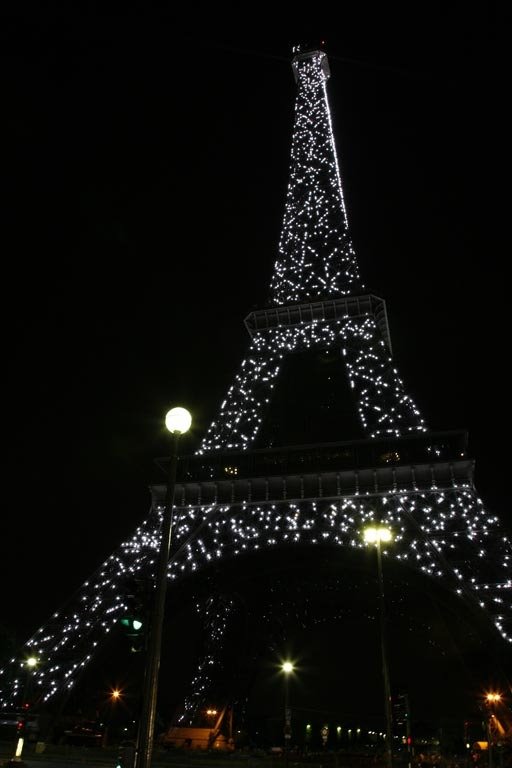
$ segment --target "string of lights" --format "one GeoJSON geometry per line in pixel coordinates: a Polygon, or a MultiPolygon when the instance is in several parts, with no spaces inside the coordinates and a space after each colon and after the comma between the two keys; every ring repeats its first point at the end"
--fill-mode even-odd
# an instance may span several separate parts
{"type": "MultiPolygon", "coordinates": [[[[337,498],[297,499],[276,502],[178,506],[168,575],[172,585],[215,562],[274,547],[323,546],[363,549],[361,530],[369,523],[381,522],[394,530],[394,547],[383,547],[383,556],[400,560],[464,598],[469,595],[477,608],[488,616],[503,639],[510,643],[512,545],[497,517],[488,513],[470,481],[454,482],[451,488],[407,489],[397,487],[381,494],[354,493],[337,498]]],[[[293,64],[298,84],[289,181],[279,251],[270,286],[272,304],[279,306],[360,292],[363,287],[349,233],[326,91],[328,68],[325,53],[317,51],[296,55],[293,64]]],[[[258,330],[253,336],[248,353],[198,451],[201,456],[228,449],[249,450],[257,438],[285,356],[306,349],[334,348],[343,360],[363,431],[370,439],[385,436],[400,437],[428,431],[418,409],[406,392],[375,318],[369,312],[362,316],[310,321],[258,330]]],[[[134,535],[112,554],[62,611],[57,613],[27,641],[21,657],[33,652],[44,661],[34,673],[34,684],[44,702],[73,686],[106,635],[114,629],[126,607],[124,589],[127,579],[143,572],[150,574],[155,570],[163,508],[156,505],[134,535]]],[[[19,699],[23,681],[22,660],[16,658],[0,672],[0,703],[4,706],[19,699]]],[[[188,721],[205,694],[214,651],[210,648],[199,666],[182,716],[188,721]]],[[[217,648],[224,637],[231,607],[228,602],[205,608],[205,620],[211,624],[217,648]]]]}

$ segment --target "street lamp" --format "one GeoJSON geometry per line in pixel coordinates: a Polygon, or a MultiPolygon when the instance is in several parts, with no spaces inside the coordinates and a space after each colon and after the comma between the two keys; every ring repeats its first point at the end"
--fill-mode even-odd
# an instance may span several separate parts
{"type": "Polygon", "coordinates": [[[289,677],[295,668],[292,662],[286,661],[281,664],[281,670],[284,675],[284,691],[285,695],[284,700],[284,743],[285,757],[287,758],[291,736],[291,711],[289,707],[289,677]]]}
{"type": "Polygon", "coordinates": [[[493,768],[493,755],[494,739],[496,727],[496,716],[492,709],[493,707],[501,702],[502,697],[500,693],[487,692],[485,699],[488,709],[486,724],[488,751],[488,764],[489,768],[493,768]]]}
{"type": "Polygon", "coordinates": [[[25,737],[25,733],[27,724],[27,710],[29,706],[28,702],[31,678],[31,674],[37,666],[39,660],[36,656],[31,656],[26,659],[24,663],[27,669],[23,692],[21,714],[17,724],[18,736],[15,750],[15,754],[11,762],[23,763],[22,759],[22,755],[25,737]]]}
{"type": "Polygon", "coordinates": [[[166,414],[165,424],[172,436],[172,447],[168,475],[156,579],[156,590],[149,631],[149,636],[137,749],[137,768],[150,768],[152,755],[155,724],[159,669],[160,664],[162,633],[167,583],[167,576],[171,537],[179,437],[190,429],[192,419],[190,413],[185,408],[175,407],[166,414]]]}
{"type": "Polygon", "coordinates": [[[382,570],[381,542],[391,542],[393,537],[390,529],[383,526],[374,527],[369,527],[364,530],[364,541],[368,544],[375,544],[377,555],[378,585],[379,591],[379,611],[382,666],[384,686],[385,702],[386,728],[386,764],[387,768],[392,768],[392,714],[390,681],[387,657],[384,589],[382,570]]]}

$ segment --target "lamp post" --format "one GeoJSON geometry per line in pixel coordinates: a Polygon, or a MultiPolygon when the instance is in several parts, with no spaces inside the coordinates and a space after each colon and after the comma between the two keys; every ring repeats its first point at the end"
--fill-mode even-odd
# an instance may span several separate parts
{"type": "Polygon", "coordinates": [[[494,744],[494,737],[496,725],[495,724],[495,716],[493,708],[496,704],[500,703],[502,698],[500,693],[486,693],[486,702],[488,709],[486,724],[488,751],[488,764],[489,768],[493,768],[494,760],[493,750],[494,744]]]}
{"type": "Polygon", "coordinates": [[[287,763],[290,742],[291,738],[291,711],[289,705],[289,675],[294,671],[294,667],[293,663],[289,661],[284,661],[281,666],[281,670],[284,675],[284,745],[285,759],[287,763]]]}
{"type": "Polygon", "coordinates": [[[177,406],[168,412],[165,419],[165,424],[172,436],[172,447],[168,475],[156,578],[156,590],[150,625],[140,722],[139,727],[136,762],[138,768],[150,768],[152,755],[155,724],[159,669],[160,665],[162,634],[167,584],[167,575],[172,529],[172,523],[179,437],[190,429],[192,415],[185,409],[177,406]]]}
{"type": "Polygon", "coordinates": [[[384,684],[386,729],[386,764],[387,768],[392,768],[392,717],[391,694],[389,671],[387,657],[386,630],[384,588],[382,570],[381,542],[388,542],[392,541],[392,533],[390,529],[382,526],[377,527],[369,527],[364,530],[364,537],[365,543],[376,545],[377,559],[379,602],[380,634],[383,680],[384,684]]]}
{"type": "Polygon", "coordinates": [[[105,724],[102,742],[102,746],[105,747],[108,745],[110,736],[115,718],[114,714],[116,711],[116,703],[122,700],[122,693],[120,689],[116,688],[112,688],[109,693],[109,703],[105,711],[105,724]]]}
{"type": "Polygon", "coordinates": [[[22,755],[25,737],[25,733],[27,724],[27,710],[29,706],[28,700],[31,680],[31,675],[39,662],[38,657],[32,656],[26,659],[24,663],[27,669],[24,685],[22,703],[22,711],[17,725],[18,735],[14,756],[10,762],[15,763],[23,763],[22,755]]]}

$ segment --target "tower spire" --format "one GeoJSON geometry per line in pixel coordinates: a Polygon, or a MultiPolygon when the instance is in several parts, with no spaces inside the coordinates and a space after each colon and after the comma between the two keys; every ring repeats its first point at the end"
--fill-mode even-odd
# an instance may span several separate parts
{"type": "Polygon", "coordinates": [[[360,280],[358,264],[350,237],[325,83],[331,74],[325,52],[315,47],[296,46],[294,50],[292,66],[297,84],[289,179],[277,258],[271,283],[271,303],[278,305],[332,296],[347,295],[365,290],[360,280]]]}

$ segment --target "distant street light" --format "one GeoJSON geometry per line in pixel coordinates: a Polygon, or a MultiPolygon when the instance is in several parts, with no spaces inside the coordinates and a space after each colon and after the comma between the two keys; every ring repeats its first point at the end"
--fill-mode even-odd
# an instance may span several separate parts
{"type": "Polygon", "coordinates": [[[118,688],[111,688],[109,695],[109,706],[105,713],[105,723],[102,741],[102,747],[106,747],[109,743],[110,735],[112,730],[112,726],[115,719],[116,712],[119,702],[122,701],[122,691],[118,688]]]}
{"type": "Polygon", "coordinates": [[[489,693],[487,694],[486,695],[486,701],[489,703],[495,703],[500,702],[502,697],[501,694],[497,693],[489,693]]]}
{"type": "Polygon", "coordinates": [[[500,703],[502,699],[501,693],[488,692],[485,698],[488,710],[486,724],[488,755],[488,764],[489,768],[493,768],[494,759],[494,737],[496,730],[496,716],[492,709],[495,705],[500,703]]]}
{"type": "Polygon", "coordinates": [[[23,691],[21,711],[17,724],[17,737],[15,752],[14,756],[10,762],[23,764],[22,755],[24,744],[27,721],[28,711],[30,704],[28,700],[30,691],[31,675],[39,663],[39,658],[32,656],[27,658],[23,664],[27,668],[23,691]]]}
{"type": "Polygon", "coordinates": [[[364,530],[364,541],[369,544],[375,544],[377,555],[378,585],[379,591],[379,608],[381,653],[385,700],[386,732],[386,764],[387,768],[392,768],[392,751],[393,747],[392,742],[393,733],[392,724],[392,706],[390,681],[387,657],[386,630],[384,589],[382,570],[381,542],[391,542],[393,537],[390,529],[383,526],[374,527],[369,527],[364,530]]]}
{"type": "Polygon", "coordinates": [[[292,662],[286,661],[281,664],[281,670],[284,675],[284,744],[285,758],[287,760],[291,736],[291,711],[289,705],[289,677],[295,668],[292,662]]]}
{"type": "Polygon", "coordinates": [[[166,414],[165,424],[172,436],[172,447],[169,467],[156,579],[156,589],[150,624],[140,723],[139,728],[136,760],[137,768],[150,768],[153,748],[159,671],[160,663],[162,634],[167,584],[167,576],[171,539],[179,437],[190,429],[192,419],[190,413],[185,408],[175,407],[166,414]]]}

